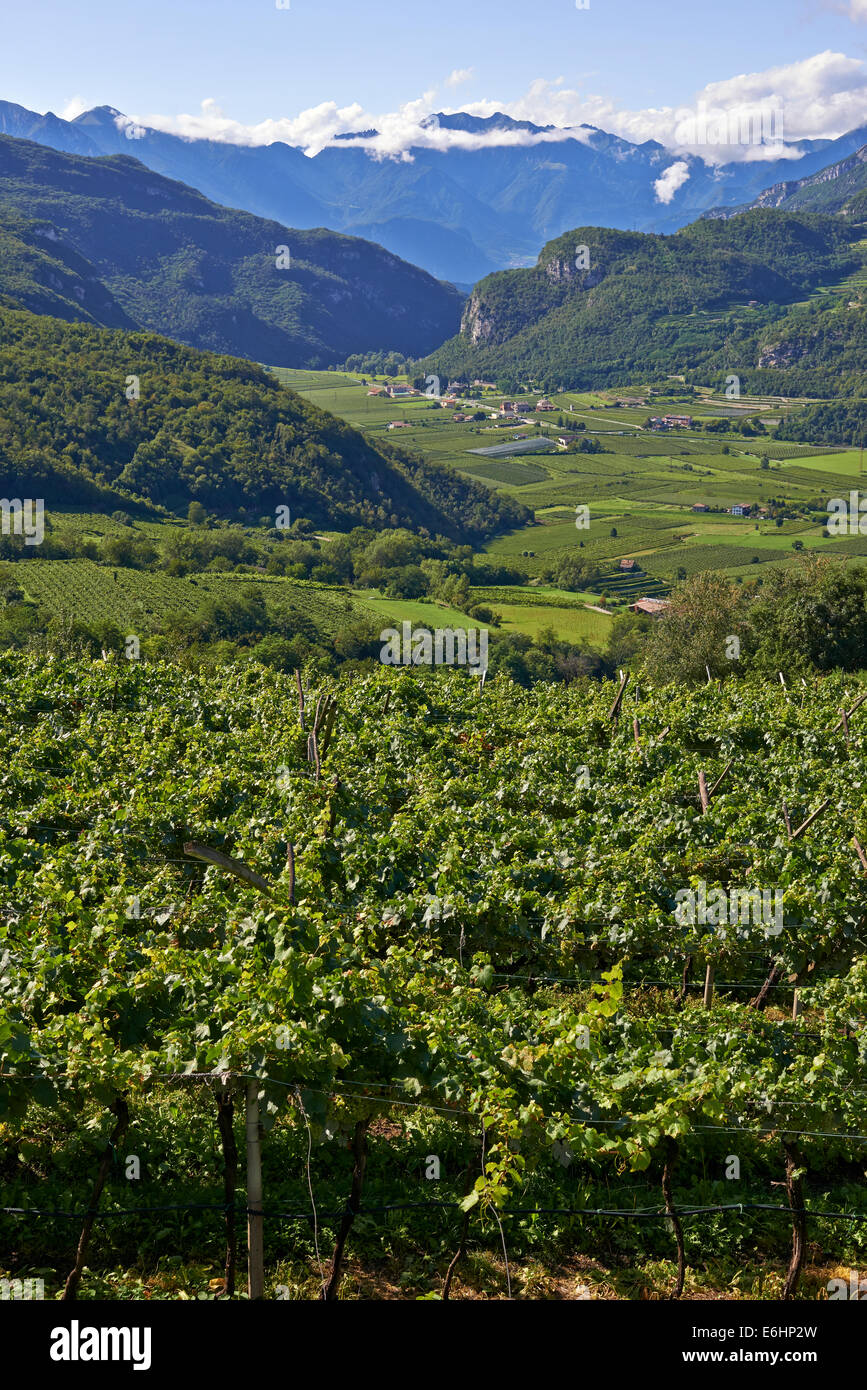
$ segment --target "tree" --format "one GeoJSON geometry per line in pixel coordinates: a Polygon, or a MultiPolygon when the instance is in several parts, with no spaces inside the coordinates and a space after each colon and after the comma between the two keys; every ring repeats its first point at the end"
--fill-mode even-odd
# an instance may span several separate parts
{"type": "Polygon", "coordinates": [[[205,524],[207,517],[206,511],[200,502],[193,500],[189,505],[187,515],[188,522],[194,526],[202,526],[205,524]]]}
{"type": "Polygon", "coordinates": [[[826,671],[838,667],[847,670],[858,670],[867,665],[867,575],[862,569],[848,568],[829,558],[804,554],[796,566],[773,571],[752,606],[751,620],[755,633],[756,663],[761,670],[773,674],[780,670],[794,673],[811,669],[826,671]]]}
{"type": "Polygon", "coordinates": [[[713,572],[704,572],[694,576],[672,593],[668,609],[655,622],[647,653],[646,664],[648,674],[661,682],[678,681],[688,682],[707,681],[707,669],[715,678],[741,672],[748,640],[745,599],[728,580],[713,572]],[[736,636],[740,643],[739,659],[733,659],[732,652],[739,650],[728,640],[736,636]]]}

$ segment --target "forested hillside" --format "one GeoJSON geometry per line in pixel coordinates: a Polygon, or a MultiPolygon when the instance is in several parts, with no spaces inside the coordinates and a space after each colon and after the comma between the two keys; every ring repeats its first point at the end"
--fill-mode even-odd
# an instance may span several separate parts
{"type": "Polygon", "coordinates": [[[776,431],[777,438],[794,441],[807,441],[824,444],[835,444],[852,442],[862,444],[867,436],[867,400],[844,400],[809,406],[788,420],[781,421],[776,431]]]}
{"type": "Polygon", "coordinates": [[[354,525],[419,527],[454,538],[482,538],[528,517],[527,508],[388,444],[372,445],[362,434],[299,397],[258,366],[186,348],[152,334],[107,330],[0,308],[0,489],[4,496],[44,497],[46,506],[80,504],[103,509],[136,499],[174,511],[186,510],[192,500],[218,515],[271,514],[283,504],[318,525],[342,528],[354,525]]]}
{"type": "Polygon", "coordinates": [[[302,231],[212,203],[195,189],[152,172],[127,154],[95,159],[55,151],[31,142],[0,135],[0,296],[16,306],[112,326],[139,326],[192,345],[284,366],[326,366],[343,361],[350,353],[386,348],[417,355],[431,350],[458,328],[462,298],[458,291],[372,243],[321,229],[302,231]]]}
{"type": "Polygon", "coordinates": [[[428,358],[425,367],[454,375],[533,376],[553,388],[598,386],[623,382],[648,373],[689,373],[693,379],[715,382],[729,373],[739,373],[746,390],[787,393],[863,391],[867,375],[858,351],[864,340],[864,306],[848,307],[850,295],[828,296],[825,306],[837,314],[826,333],[817,309],[794,308],[820,286],[835,284],[864,267],[864,253],[858,228],[839,218],[760,211],[727,220],[702,220],[668,237],[582,226],[546,245],[533,269],[503,272],[487,277],[475,289],[464,311],[461,333],[428,358]],[[779,348],[801,334],[797,346],[779,348]]]}

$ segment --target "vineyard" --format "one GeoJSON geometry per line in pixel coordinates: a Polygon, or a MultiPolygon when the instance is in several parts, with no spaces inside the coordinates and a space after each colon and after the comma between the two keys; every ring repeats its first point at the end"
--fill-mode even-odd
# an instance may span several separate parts
{"type": "Polygon", "coordinates": [[[202,677],[165,665],[6,654],[0,684],[4,763],[0,778],[0,1173],[0,1277],[44,1279],[48,1298],[228,1298],[244,1284],[243,1224],[264,1230],[264,1296],[301,1299],[702,1298],[828,1298],[829,1282],[867,1260],[867,1053],[865,695],[840,674],[797,687],[732,681],[693,690],[591,682],[527,689],[457,671],[384,670],[310,690],[296,676],[238,667],[202,677]],[[243,1162],[245,1107],[261,1124],[262,1182],[243,1162]]]}
{"type": "Polygon", "coordinates": [[[113,569],[85,560],[41,560],[18,566],[14,576],[28,596],[50,611],[93,624],[108,619],[129,633],[144,634],[152,632],[170,615],[190,615],[200,612],[210,601],[259,592],[285,620],[287,631],[332,633],[352,610],[349,596],[324,586],[262,575],[201,573],[185,578],[127,568],[113,569]]]}

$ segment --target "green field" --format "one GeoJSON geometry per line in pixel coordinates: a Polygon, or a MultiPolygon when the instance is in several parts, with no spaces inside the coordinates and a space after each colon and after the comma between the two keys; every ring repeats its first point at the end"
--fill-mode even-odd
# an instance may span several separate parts
{"type": "Polygon", "coordinates": [[[558,638],[575,643],[586,640],[603,649],[607,644],[611,619],[603,614],[577,607],[547,606],[543,604],[514,602],[491,605],[501,619],[501,630],[521,632],[535,639],[545,630],[553,630],[558,638]]]}
{"type": "Polygon", "coordinates": [[[432,601],[393,599],[373,595],[372,591],[355,590],[352,596],[363,608],[372,612],[387,626],[409,621],[415,626],[428,628],[447,627],[467,629],[480,626],[477,621],[448,606],[432,601]]]}
{"type": "MultiPolygon", "coordinates": [[[[539,416],[539,428],[549,434],[584,423],[587,437],[599,440],[603,454],[555,453],[482,462],[467,451],[505,441],[528,427],[494,428],[491,422],[455,423],[452,414],[424,398],[396,401],[367,397],[368,386],[326,373],[282,373],[283,379],[310,399],[375,435],[385,432],[389,420],[405,419],[410,427],[388,434],[405,446],[521,501],[535,512],[537,524],[490,542],[488,553],[507,560],[530,577],[542,575],[558,554],[568,554],[583,541],[584,558],[615,567],[622,557],[637,558],[648,575],[672,581],[680,568],[690,574],[702,570],[745,571],[769,564],[786,565],[793,559],[792,540],[859,564],[860,547],[836,547],[821,534],[822,522],[792,515],[781,524],[732,517],[728,511],[736,501],[762,508],[775,498],[790,509],[844,495],[858,483],[862,461],[861,449],[838,449],[774,441],[766,435],[751,440],[679,429],[663,435],[642,427],[649,414],[685,413],[704,418],[781,417],[781,403],[767,398],[746,398],[736,407],[706,391],[696,398],[673,392],[640,406],[617,405],[618,400],[644,394],[642,390],[551,394],[559,413],[539,416]],[[579,504],[591,507],[591,531],[579,533],[568,519],[579,504]],[[692,512],[697,503],[714,509],[708,513],[692,512]]],[[[487,396],[472,399],[487,412],[498,398],[487,396]]],[[[804,402],[791,400],[785,408],[796,411],[804,402]]]]}
{"type": "MultiPolygon", "coordinates": [[[[661,435],[642,427],[650,413],[722,414],[722,404],[709,396],[689,401],[676,393],[639,407],[616,404],[641,392],[575,393],[551,396],[560,411],[539,417],[538,426],[503,426],[487,418],[501,398],[476,392],[457,409],[423,396],[399,400],[367,395],[374,378],[344,373],[274,369],[281,382],[357,427],[519,501],[535,512],[535,523],[489,542],[487,553],[535,582],[532,594],[524,584],[492,597],[477,589],[472,601],[494,607],[505,629],[534,636],[550,625],[561,639],[604,640],[610,620],[583,607],[593,596],[582,594],[543,603],[538,584],[565,557],[576,555],[602,572],[596,586],[620,602],[666,591],[679,578],[712,569],[742,579],[796,561],[793,543],[852,563],[863,564],[867,546],[861,537],[823,537],[824,513],[802,511],[848,492],[861,481],[862,450],[820,448],[761,438],[743,439],[683,430],[661,435]],[[517,435],[555,434],[564,428],[582,423],[604,451],[597,454],[564,451],[491,459],[469,451],[509,442],[517,435]],[[729,513],[734,501],[764,507],[782,503],[793,514],[776,518],[736,518],[729,513]],[[576,507],[590,507],[589,529],[575,527],[576,507]],[[485,420],[455,422],[453,414],[485,410],[485,420]],[[637,571],[620,572],[621,560],[635,559],[637,571]],[[408,427],[389,431],[394,420],[408,421],[408,427]],[[713,509],[693,512],[696,503],[713,509]]],[[[254,574],[206,572],[176,578],[160,570],[111,569],[88,560],[41,560],[34,556],[16,568],[16,581],[30,599],[88,622],[111,622],[130,632],[158,630],[168,614],[198,614],[215,598],[242,583],[265,592],[285,634],[333,633],[353,612],[373,615],[386,626],[406,620],[425,626],[473,626],[467,614],[428,601],[387,599],[375,591],[349,590],[254,574]]],[[[50,525],[98,544],[106,537],[132,533],[108,515],[54,509],[50,525]]],[[[184,522],[155,520],[142,511],[134,516],[134,532],[158,543],[184,522]]],[[[742,413],[779,418],[779,402],[746,401],[742,413]]]]}

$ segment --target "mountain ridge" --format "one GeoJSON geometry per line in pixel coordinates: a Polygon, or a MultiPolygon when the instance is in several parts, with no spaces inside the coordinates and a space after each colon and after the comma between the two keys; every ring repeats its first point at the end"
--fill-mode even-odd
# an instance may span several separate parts
{"type": "MultiPolygon", "coordinates": [[[[66,123],[0,102],[0,129],[45,143],[85,141],[105,155],[131,149],[149,168],[192,185],[213,201],[304,229],[320,225],[361,236],[380,235],[386,248],[452,283],[470,283],[495,270],[532,265],[544,243],[578,225],[598,225],[663,233],[674,232],[713,207],[742,205],[794,172],[791,158],[706,165],[699,156],[668,149],[652,140],[636,144],[588,125],[561,139],[532,140],[558,131],[498,114],[476,118],[464,113],[431,113],[428,122],[480,136],[502,129],[531,142],[493,145],[479,150],[411,148],[406,159],[373,159],[356,140],[342,138],[312,156],[282,141],[254,147],[186,138],[136,126],[113,107],[97,107],[66,123]],[[689,176],[665,203],[659,200],[655,184],[674,162],[684,162],[689,176]]],[[[867,137],[855,141],[850,133],[835,140],[805,140],[786,146],[802,178],[853,152],[867,137]]]]}
{"type": "Polygon", "coordinates": [[[850,155],[798,180],[783,181],[766,188],[752,203],[733,208],[721,208],[707,212],[704,217],[725,219],[741,212],[767,207],[794,211],[813,210],[851,215],[867,213],[867,140],[864,145],[850,155]]]}
{"type": "MultiPolygon", "coordinates": [[[[40,144],[0,134],[0,220],[15,256],[0,269],[0,292],[29,309],[39,308],[40,292],[22,289],[27,258],[37,256],[39,238],[50,241],[55,261],[62,246],[76,261],[78,275],[101,287],[108,316],[101,316],[94,307],[100,297],[95,290],[89,307],[74,289],[60,317],[75,317],[75,298],[86,311],[77,316],[109,326],[133,326],[162,333],[193,346],[284,366],[336,365],[353,352],[393,349],[408,355],[431,350],[459,325],[461,294],[377,245],[322,228],[302,231],[213,203],[191,186],[155,173],[128,152],[94,158],[61,152],[40,144]]],[[[43,268],[34,278],[44,293],[60,272],[43,268]]]]}

